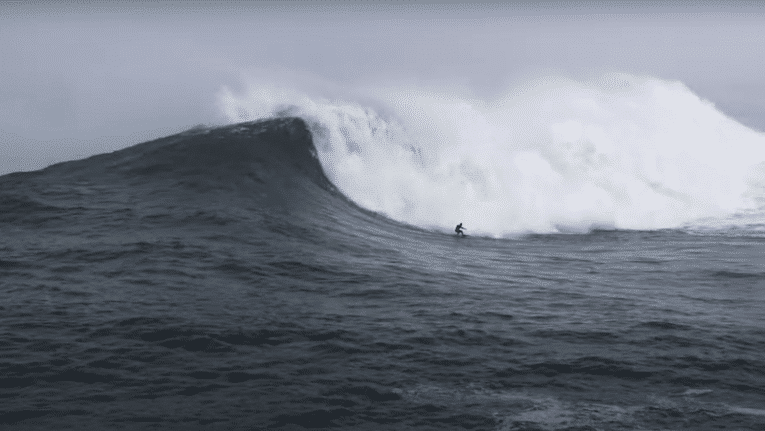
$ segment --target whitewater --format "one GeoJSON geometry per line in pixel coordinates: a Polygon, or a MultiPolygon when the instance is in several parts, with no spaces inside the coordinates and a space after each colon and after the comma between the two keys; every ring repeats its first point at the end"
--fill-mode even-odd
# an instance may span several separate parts
{"type": "Polygon", "coordinates": [[[489,101],[458,90],[387,86],[334,93],[255,81],[240,91],[222,88],[217,103],[230,124],[198,127],[108,153],[0,177],[0,427],[23,430],[61,429],[392,430],[586,431],[765,429],[765,298],[764,135],[735,122],[680,82],[618,74],[583,82],[559,78],[533,80],[489,101]],[[456,237],[452,228],[462,221],[469,237],[456,237]]]}
{"type": "Polygon", "coordinates": [[[765,135],[735,122],[681,83],[624,74],[608,74],[584,83],[557,77],[540,78],[521,85],[490,101],[463,97],[456,91],[396,87],[359,90],[365,102],[317,96],[250,77],[248,88],[237,94],[224,87],[217,103],[231,123],[291,114],[306,119],[316,140],[317,153],[329,178],[341,191],[359,205],[405,223],[448,231],[460,221],[482,235],[503,237],[526,233],[585,232],[594,229],[651,229],[737,225],[742,215],[755,213],[762,220],[765,191],[765,135]]]}

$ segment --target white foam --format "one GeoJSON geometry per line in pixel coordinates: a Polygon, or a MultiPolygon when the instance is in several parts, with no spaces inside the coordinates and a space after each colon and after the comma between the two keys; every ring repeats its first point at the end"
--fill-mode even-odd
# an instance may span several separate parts
{"type": "Polygon", "coordinates": [[[759,409],[742,407],[732,406],[727,406],[731,412],[748,415],[759,416],[765,416],[765,409],[759,409]]]}
{"type": "Polygon", "coordinates": [[[687,389],[686,391],[681,394],[684,396],[698,396],[705,395],[709,394],[713,392],[711,389],[687,389]]]}
{"type": "Polygon", "coordinates": [[[621,74],[605,76],[596,82],[582,83],[564,79],[537,80],[490,101],[458,97],[455,92],[394,88],[366,90],[366,100],[376,100],[375,108],[348,100],[332,101],[254,82],[240,95],[224,89],[218,98],[225,116],[233,122],[283,115],[298,115],[308,121],[323,166],[331,181],[352,200],[369,209],[417,226],[449,230],[462,221],[470,233],[500,236],[523,232],[585,231],[593,228],[650,229],[681,227],[701,219],[716,220],[743,211],[753,212],[761,219],[762,180],[765,176],[765,136],[728,118],[681,83],[621,74]]]}

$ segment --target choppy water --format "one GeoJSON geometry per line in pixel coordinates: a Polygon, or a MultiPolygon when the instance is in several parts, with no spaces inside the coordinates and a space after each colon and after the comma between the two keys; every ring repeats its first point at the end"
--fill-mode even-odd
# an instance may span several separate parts
{"type": "Polygon", "coordinates": [[[0,178],[0,422],[11,429],[282,429],[325,428],[364,429],[587,430],[765,429],[765,237],[755,229],[600,231],[583,234],[528,235],[502,239],[456,236],[400,224],[353,205],[324,177],[305,124],[301,120],[282,119],[209,130],[203,128],[109,154],[0,178]]]}

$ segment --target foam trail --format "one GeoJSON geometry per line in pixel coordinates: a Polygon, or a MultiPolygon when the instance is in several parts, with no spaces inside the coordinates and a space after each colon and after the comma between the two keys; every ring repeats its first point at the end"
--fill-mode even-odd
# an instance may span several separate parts
{"type": "Polygon", "coordinates": [[[564,79],[537,80],[492,101],[461,98],[449,93],[406,89],[378,89],[365,92],[386,108],[376,110],[358,103],[312,98],[298,92],[254,83],[242,95],[223,89],[219,96],[220,107],[230,121],[243,121],[282,115],[301,115],[310,125],[322,164],[332,183],[359,205],[405,222],[427,228],[450,229],[460,221],[473,233],[500,236],[526,232],[585,232],[594,228],[649,229],[680,227],[701,219],[726,217],[739,211],[755,211],[762,196],[762,175],[765,165],[765,136],[730,119],[678,82],[622,74],[605,76],[596,82],[582,83],[564,79]]]}

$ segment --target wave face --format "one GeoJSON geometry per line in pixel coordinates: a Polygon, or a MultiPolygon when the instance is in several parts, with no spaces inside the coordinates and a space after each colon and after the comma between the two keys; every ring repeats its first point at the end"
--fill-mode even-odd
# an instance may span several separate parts
{"type": "Polygon", "coordinates": [[[425,228],[449,229],[461,221],[474,232],[496,237],[526,232],[585,232],[596,228],[653,229],[736,224],[736,215],[748,214],[761,224],[765,178],[765,136],[738,123],[718,111],[713,104],[698,97],[682,83],[620,74],[605,76],[595,82],[582,83],[564,79],[537,80],[491,101],[463,98],[447,93],[405,89],[380,89],[365,91],[366,104],[313,98],[296,91],[255,83],[239,95],[224,88],[218,102],[231,122],[295,114],[305,120],[313,134],[321,163],[331,182],[358,205],[403,222],[425,228]]]}
{"type": "Polygon", "coordinates": [[[64,228],[74,216],[86,225],[101,226],[106,218],[117,217],[110,227],[120,229],[126,223],[138,229],[171,228],[222,229],[235,236],[245,230],[255,237],[276,242],[298,239],[326,246],[327,242],[348,247],[364,247],[364,232],[393,231],[406,234],[412,229],[357,206],[338,190],[326,176],[320,163],[308,125],[300,118],[284,117],[212,128],[198,127],[179,134],[143,143],[115,152],[57,164],[39,171],[14,173],[0,177],[0,223],[13,223],[38,228],[64,228]]]}
{"type": "Polygon", "coordinates": [[[110,193],[114,205],[153,201],[166,204],[168,213],[181,205],[199,206],[202,201],[212,205],[211,195],[242,205],[256,205],[255,210],[285,206],[293,207],[344,199],[326,177],[317,158],[312,139],[305,122],[296,118],[283,118],[266,121],[249,122],[221,128],[198,127],[183,133],[143,143],[115,152],[57,164],[40,171],[17,173],[0,177],[6,221],[23,221],[30,212],[36,213],[79,208],[98,202],[108,202],[110,193]],[[17,214],[19,220],[10,220],[17,214]]]}

